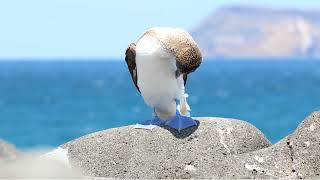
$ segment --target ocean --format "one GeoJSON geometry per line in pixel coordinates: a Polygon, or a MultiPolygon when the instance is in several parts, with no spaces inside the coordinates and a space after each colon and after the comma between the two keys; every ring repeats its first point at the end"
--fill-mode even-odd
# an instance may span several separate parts
{"type": "MultiPolygon", "coordinates": [[[[133,124],[151,117],[152,109],[147,107],[132,82],[124,60],[114,61],[99,61],[95,60],[79,61],[8,61],[0,61],[0,137],[14,144],[21,149],[30,149],[40,147],[53,147],[89,133],[105,129],[133,124]]],[[[218,61],[204,60],[200,68],[189,76],[186,89],[189,96],[188,101],[192,109],[191,116],[210,116],[240,119],[250,122],[258,128],[274,143],[292,132],[304,118],[313,111],[320,110],[320,61],[301,61],[297,60],[275,61],[228,61],[224,60],[218,61]]]]}

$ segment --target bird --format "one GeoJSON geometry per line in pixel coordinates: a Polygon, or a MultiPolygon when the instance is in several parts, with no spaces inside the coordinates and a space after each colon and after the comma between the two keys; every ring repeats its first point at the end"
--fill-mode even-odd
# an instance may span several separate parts
{"type": "Polygon", "coordinates": [[[156,126],[168,126],[176,130],[180,131],[189,127],[197,125],[196,121],[190,117],[190,107],[187,101],[188,94],[185,93],[185,88],[187,81],[188,75],[196,70],[200,65],[202,61],[202,54],[196,43],[190,34],[186,31],[180,28],[168,27],[155,27],[149,29],[134,43],[129,44],[125,53],[125,59],[133,82],[136,88],[143,98],[145,103],[154,110],[152,118],[141,122],[136,125],[136,128],[152,129],[156,126]]]}

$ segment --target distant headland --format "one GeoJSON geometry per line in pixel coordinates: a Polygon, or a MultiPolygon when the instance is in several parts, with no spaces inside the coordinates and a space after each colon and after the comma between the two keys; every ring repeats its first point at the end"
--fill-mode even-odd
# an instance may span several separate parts
{"type": "Polygon", "coordinates": [[[205,58],[233,58],[237,59],[250,58],[254,59],[258,58],[279,59],[285,58],[312,59],[320,58],[320,11],[305,11],[293,9],[277,9],[258,7],[249,7],[231,6],[217,9],[199,24],[190,31],[204,53],[205,58]]]}

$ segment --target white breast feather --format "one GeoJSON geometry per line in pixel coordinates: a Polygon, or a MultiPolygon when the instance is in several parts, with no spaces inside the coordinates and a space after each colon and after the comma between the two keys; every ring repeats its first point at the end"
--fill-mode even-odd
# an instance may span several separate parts
{"type": "Polygon", "coordinates": [[[188,111],[190,109],[186,101],[186,98],[182,75],[178,78],[175,77],[175,71],[177,70],[175,57],[171,53],[164,49],[162,47],[158,40],[151,36],[146,35],[141,38],[137,44],[136,49],[136,61],[137,67],[138,85],[142,95],[146,104],[161,111],[161,112],[170,114],[171,116],[175,114],[176,108],[176,104],[175,99],[180,100],[181,104],[180,110],[183,115],[188,115],[188,111]]]}

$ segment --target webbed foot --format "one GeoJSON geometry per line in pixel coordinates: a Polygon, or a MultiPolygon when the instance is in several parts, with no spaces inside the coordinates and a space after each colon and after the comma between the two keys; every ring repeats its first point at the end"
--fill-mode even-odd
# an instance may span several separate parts
{"type": "Polygon", "coordinates": [[[197,124],[197,122],[191,118],[186,116],[183,116],[177,111],[175,116],[166,120],[162,120],[156,116],[155,116],[150,120],[146,120],[139,123],[134,126],[134,128],[141,129],[147,129],[151,130],[157,126],[163,126],[165,125],[177,130],[180,132],[182,130],[192,126],[196,126],[197,124]]]}
{"type": "Polygon", "coordinates": [[[197,122],[191,118],[186,116],[183,116],[177,111],[176,115],[173,117],[169,119],[165,122],[165,126],[166,125],[170,127],[179,131],[180,132],[182,130],[192,126],[196,126],[197,124],[197,122]]]}

